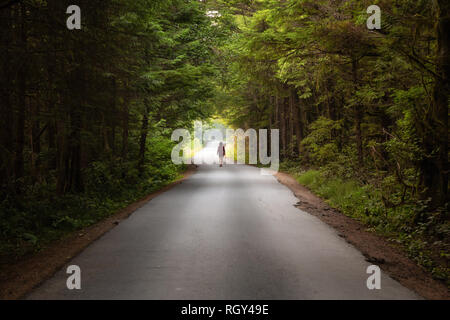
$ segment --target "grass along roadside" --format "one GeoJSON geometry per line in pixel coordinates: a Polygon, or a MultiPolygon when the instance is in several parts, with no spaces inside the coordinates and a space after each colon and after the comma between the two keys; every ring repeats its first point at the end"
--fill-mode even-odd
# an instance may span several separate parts
{"type": "Polygon", "coordinates": [[[393,243],[401,247],[411,259],[431,273],[434,278],[443,282],[450,288],[450,276],[448,244],[448,223],[436,224],[432,215],[427,223],[415,223],[415,212],[420,209],[412,204],[386,208],[382,200],[382,193],[370,184],[362,185],[354,180],[328,176],[320,170],[302,170],[298,167],[287,164],[282,164],[282,171],[289,173],[301,184],[325,200],[331,206],[351,218],[358,220],[367,226],[369,230],[386,237],[393,243]],[[429,236],[431,227],[438,236],[434,237],[429,236]]]}

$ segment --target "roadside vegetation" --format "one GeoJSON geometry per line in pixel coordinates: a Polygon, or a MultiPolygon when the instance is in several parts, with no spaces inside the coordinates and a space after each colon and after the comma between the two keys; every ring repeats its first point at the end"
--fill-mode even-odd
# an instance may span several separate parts
{"type": "Polygon", "coordinates": [[[416,223],[414,217],[427,205],[422,203],[414,203],[404,204],[392,207],[386,206],[383,202],[383,190],[374,186],[374,184],[363,184],[358,180],[349,178],[343,179],[331,173],[326,169],[307,169],[299,163],[285,162],[282,166],[282,170],[294,176],[298,182],[306,187],[322,198],[326,200],[329,205],[346,215],[359,221],[366,225],[368,230],[388,238],[393,245],[398,246],[406,252],[411,259],[431,273],[435,279],[443,281],[450,287],[450,269],[448,265],[448,239],[450,231],[450,223],[441,221],[444,212],[437,212],[433,215],[430,215],[425,223],[416,223]]]}
{"type": "Polygon", "coordinates": [[[0,9],[0,263],[5,264],[35,252],[54,240],[101,220],[130,203],[166,185],[178,177],[184,166],[172,165],[171,154],[174,144],[171,140],[172,131],[177,128],[192,129],[194,120],[208,119],[214,111],[209,102],[215,90],[211,80],[218,74],[213,62],[213,45],[223,37],[221,29],[212,25],[204,3],[197,1],[171,0],[112,0],[96,2],[81,0],[76,3],[81,9],[81,30],[66,29],[67,9],[73,2],[57,0],[45,1],[22,0],[8,2],[0,9]]]}
{"type": "Polygon", "coordinates": [[[171,133],[178,128],[192,129],[194,120],[223,119],[234,128],[279,129],[281,158],[284,168],[333,206],[404,247],[413,259],[439,279],[449,282],[450,244],[448,177],[448,122],[450,46],[449,26],[450,4],[449,0],[375,0],[382,10],[382,30],[367,30],[367,7],[374,4],[373,0],[133,0],[76,1],[82,10],[82,29],[74,31],[66,28],[66,8],[73,3],[65,0],[51,1],[20,0],[7,2],[0,10],[0,263],[7,263],[35,251],[73,231],[91,225],[139,198],[173,181],[183,169],[170,163],[171,133]]]}
{"type": "Polygon", "coordinates": [[[108,217],[149,194],[158,190],[179,178],[186,167],[172,164],[171,159],[171,152],[174,144],[166,137],[160,135],[149,138],[147,149],[148,154],[143,172],[139,174],[137,161],[130,161],[124,162],[119,158],[109,160],[92,162],[83,171],[85,188],[83,193],[69,193],[59,196],[55,195],[56,181],[55,177],[48,177],[43,184],[29,186],[20,197],[8,197],[3,200],[0,206],[0,227],[2,231],[0,239],[0,263],[9,263],[35,252],[73,232],[90,226],[108,217]]]}
{"type": "Polygon", "coordinates": [[[361,221],[374,231],[387,236],[403,247],[414,260],[432,273],[435,278],[449,282],[450,248],[450,225],[448,183],[448,117],[450,61],[448,24],[444,23],[450,13],[449,1],[377,1],[382,13],[381,30],[369,30],[366,25],[368,8],[374,1],[286,0],[226,1],[215,2],[223,14],[222,22],[233,26],[234,33],[227,43],[218,50],[223,74],[216,102],[223,117],[229,119],[231,125],[245,129],[279,129],[281,158],[284,169],[296,176],[299,181],[347,215],[361,221]]]}

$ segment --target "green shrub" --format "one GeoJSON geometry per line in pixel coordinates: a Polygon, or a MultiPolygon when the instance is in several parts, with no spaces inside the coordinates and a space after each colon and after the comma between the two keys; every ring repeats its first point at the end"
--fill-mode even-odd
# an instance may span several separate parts
{"type": "MultiPolygon", "coordinates": [[[[344,214],[360,221],[376,232],[389,237],[395,241],[404,245],[409,256],[422,266],[429,270],[435,278],[443,280],[450,284],[450,269],[436,260],[444,260],[449,261],[448,246],[444,241],[435,241],[431,244],[427,239],[431,236],[445,240],[450,238],[450,224],[448,220],[448,210],[443,209],[432,214],[428,213],[426,222],[418,223],[414,219],[426,210],[428,204],[417,202],[405,202],[395,206],[385,207],[382,189],[386,183],[394,184],[393,180],[385,180],[380,189],[370,184],[363,184],[353,179],[344,179],[330,174],[328,166],[321,170],[311,170],[304,172],[296,166],[289,166],[293,163],[283,163],[282,169],[295,175],[299,183],[307,187],[312,191],[323,198],[333,207],[340,210],[344,214]],[[440,250],[440,259],[433,258],[432,247],[440,250]]],[[[392,184],[390,198],[393,201],[397,200],[399,187],[392,184]]]]}
{"type": "Polygon", "coordinates": [[[128,161],[118,158],[93,162],[82,172],[85,184],[85,192],[80,194],[67,194],[63,196],[56,197],[56,185],[54,177],[49,177],[48,182],[34,185],[27,190],[21,195],[6,197],[0,204],[0,262],[6,262],[16,257],[38,250],[51,241],[59,239],[66,234],[89,226],[109,216],[118,210],[175,180],[185,167],[174,165],[171,161],[171,151],[174,143],[168,138],[159,134],[149,138],[147,149],[147,156],[142,173],[138,169],[138,164],[136,160],[128,161]]]}

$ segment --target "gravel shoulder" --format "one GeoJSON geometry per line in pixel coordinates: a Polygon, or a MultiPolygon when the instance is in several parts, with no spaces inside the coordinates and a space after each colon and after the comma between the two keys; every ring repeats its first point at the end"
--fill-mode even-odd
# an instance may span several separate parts
{"type": "Polygon", "coordinates": [[[280,172],[275,175],[278,181],[289,188],[299,200],[296,207],[315,216],[339,232],[339,235],[352,245],[362,252],[367,261],[380,266],[381,269],[404,286],[414,291],[424,298],[432,300],[450,299],[450,293],[446,286],[440,282],[433,279],[429,274],[410,259],[406,255],[400,248],[396,247],[386,239],[367,230],[363,224],[351,218],[328,206],[326,202],[314,194],[308,189],[298,183],[296,179],[287,173],[280,172]]]}

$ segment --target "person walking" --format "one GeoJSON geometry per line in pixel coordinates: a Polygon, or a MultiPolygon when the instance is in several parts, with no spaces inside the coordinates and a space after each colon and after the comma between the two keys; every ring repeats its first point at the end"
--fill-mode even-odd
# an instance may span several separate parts
{"type": "Polygon", "coordinates": [[[220,167],[223,167],[223,161],[226,154],[225,149],[225,145],[221,142],[220,141],[218,148],[217,153],[219,157],[220,163],[220,167]]]}

